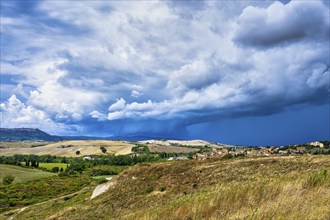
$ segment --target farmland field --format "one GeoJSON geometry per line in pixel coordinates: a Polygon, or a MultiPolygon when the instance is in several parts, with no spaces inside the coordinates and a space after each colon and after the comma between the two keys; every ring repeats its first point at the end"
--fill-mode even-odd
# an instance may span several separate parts
{"type": "Polygon", "coordinates": [[[1,148],[0,152],[2,156],[11,156],[15,154],[21,154],[28,155],[32,154],[37,155],[44,155],[48,154],[56,156],[77,157],[88,155],[105,155],[109,154],[122,155],[131,154],[131,149],[134,145],[127,142],[121,141],[92,140],[75,140],[73,141],[64,141],[53,143],[43,146],[30,148],[26,147],[19,147],[1,148]],[[101,146],[105,147],[107,153],[103,153],[100,149],[101,146]],[[80,153],[78,156],[76,153],[78,150],[80,153]]]}
{"type": "Polygon", "coordinates": [[[28,142],[23,141],[25,142],[0,142],[0,148],[28,148],[39,147],[47,145],[53,143],[53,142],[28,142]]]}
{"type": "Polygon", "coordinates": [[[201,150],[198,148],[180,147],[174,146],[156,145],[151,145],[153,144],[147,146],[149,147],[150,152],[157,152],[174,153],[184,153],[195,152],[201,150]]]}
{"type": "MultiPolygon", "coordinates": [[[[39,167],[42,168],[44,168],[50,171],[51,171],[53,167],[57,167],[62,168],[65,170],[69,164],[63,163],[39,163],[39,167]]],[[[20,162],[23,167],[25,166],[25,162],[20,162]]]]}
{"type": "Polygon", "coordinates": [[[175,145],[180,146],[178,145],[184,146],[199,147],[207,145],[207,146],[216,148],[220,146],[217,144],[206,141],[200,140],[145,140],[143,141],[139,141],[140,143],[145,144],[150,144],[166,146],[171,146],[175,145]]]}
{"type": "MultiPolygon", "coordinates": [[[[51,176],[54,176],[55,174],[47,172],[46,172],[36,169],[23,168],[21,167],[9,165],[0,164],[0,179],[2,180],[3,177],[7,175],[11,175],[15,177],[13,184],[16,183],[24,182],[38,179],[51,176]]],[[[1,180],[0,185],[2,185],[2,181],[1,180]]]]}

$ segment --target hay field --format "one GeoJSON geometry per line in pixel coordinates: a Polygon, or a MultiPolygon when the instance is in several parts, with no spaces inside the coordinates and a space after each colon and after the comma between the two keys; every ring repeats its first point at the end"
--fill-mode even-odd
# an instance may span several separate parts
{"type": "Polygon", "coordinates": [[[157,145],[149,144],[148,147],[150,152],[157,152],[174,153],[187,153],[199,151],[201,149],[197,148],[181,147],[171,146],[157,145]]]}
{"type": "Polygon", "coordinates": [[[140,143],[147,144],[151,144],[167,146],[179,145],[184,146],[190,146],[195,147],[200,146],[204,146],[206,145],[210,147],[214,147],[216,148],[220,146],[215,144],[207,141],[201,140],[145,140],[143,141],[139,141],[140,143]]]}
{"type": "Polygon", "coordinates": [[[47,145],[52,143],[54,142],[35,142],[25,141],[22,141],[18,142],[0,142],[0,148],[25,148],[38,147],[47,145]]]}
{"type": "Polygon", "coordinates": [[[134,145],[127,142],[121,141],[94,140],[73,140],[71,141],[62,141],[50,144],[44,146],[29,148],[25,147],[5,148],[0,148],[0,155],[5,156],[11,156],[15,154],[22,154],[27,155],[31,154],[38,155],[46,155],[48,154],[56,156],[77,157],[88,155],[104,155],[109,154],[122,155],[131,154],[131,149],[134,145]],[[107,150],[106,154],[101,152],[100,148],[101,146],[104,146],[107,150]],[[80,155],[76,155],[76,151],[80,151],[80,155]]]}

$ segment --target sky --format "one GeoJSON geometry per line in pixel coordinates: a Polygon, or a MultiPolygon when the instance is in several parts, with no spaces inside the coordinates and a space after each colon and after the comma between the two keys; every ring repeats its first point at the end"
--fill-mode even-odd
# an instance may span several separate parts
{"type": "Polygon", "coordinates": [[[38,128],[52,134],[63,135],[120,136],[137,135],[178,139],[201,139],[231,144],[250,145],[282,145],[330,139],[329,69],[330,63],[329,46],[329,1],[316,0],[276,1],[263,0],[255,1],[70,1],[61,0],[29,1],[1,0],[1,78],[0,117],[1,127],[25,127],[38,128]]]}

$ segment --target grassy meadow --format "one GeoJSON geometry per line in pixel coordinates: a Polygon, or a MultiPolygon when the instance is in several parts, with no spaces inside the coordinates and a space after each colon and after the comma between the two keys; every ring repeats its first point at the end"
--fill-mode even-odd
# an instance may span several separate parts
{"type": "Polygon", "coordinates": [[[0,180],[1,178],[0,186],[2,186],[3,185],[2,180],[3,177],[7,175],[11,175],[15,177],[15,178],[12,184],[25,182],[47,177],[54,176],[55,174],[43,171],[36,169],[22,168],[24,167],[14,166],[10,165],[0,164],[0,180]]]}
{"type": "Polygon", "coordinates": [[[89,200],[91,191],[80,194],[71,199],[54,201],[31,207],[21,212],[15,219],[330,219],[330,156],[304,156],[302,157],[276,157],[254,158],[239,158],[227,160],[181,161],[135,165],[132,169],[125,170],[113,178],[114,185],[108,191],[92,200],[89,200]]]}
{"type": "MultiPolygon", "coordinates": [[[[4,218],[7,214],[3,212],[9,211],[9,216],[13,210],[31,205],[67,195],[81,190],[85,187],[90,186],[92,179],[86,176],[72,177],[64,177],[60,178],[56,176],[45,178],[36,180],[3,186],[0,187],[0,213],[2,213],[0,219],[4,218]]],[[[29,219],[35,219],[32,215],[29,219]]]]}
{"type": "Polygon", "coordinates": [[[63,168],[64,170],[70,165],[63,163],[39,163],[39,167],[42,168],[44,168],[50,171],[53,169],[51,168],[58,167],[59,167],[59,169],[63,168]]]}
{"type": "MultiPolygon", "coordinates": [[[[49,171],[53,170],[52,169],[52,168],[57,167],[59,167],[59,169],[62,168],[65,170],[69,164],[63,163],[39,163],[39,166],[40,168],[44,168],[48,170],[49,171]]],[[[25,162],[21,162],[21,164],[24,168],[25,165],[25,162]]]]}

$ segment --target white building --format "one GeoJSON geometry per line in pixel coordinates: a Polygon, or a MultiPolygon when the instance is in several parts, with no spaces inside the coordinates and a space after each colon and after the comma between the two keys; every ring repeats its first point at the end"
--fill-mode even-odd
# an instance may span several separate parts
{"type": "Polygon", "coordinates": [[[86,160],[93,160],[95,159],[89,156],[86,156],[84,157],[83,158],[84,162],[86,160]]]}
{"type": "Polygon", "coordinates": [[[319,146],[321,148],[325,147],[324,146],[324,144],[316,141],[312,142],[306,143],[313,146],[319,146]]]}

